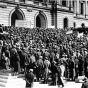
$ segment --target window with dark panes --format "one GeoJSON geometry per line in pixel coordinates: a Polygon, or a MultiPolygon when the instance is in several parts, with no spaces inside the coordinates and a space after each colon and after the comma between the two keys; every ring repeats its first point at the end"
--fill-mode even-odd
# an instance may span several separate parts
{"type": "Polygon", "coordinates": [[[73,11],[75,7],[75,3],[74,0],[73,0],[72,5],[73,3],[73,11]]]}
{"type": "Polygon", "coordinates": [[[69,1],[69,10],[71,10],[71,1],[69,1]]]}
{"type": "Polygon", "coordinates": [[[66,0],[62,0],[62,5],[65,6],[66,6],[66,0]]]}
{"type": "Polygon", "coordinates": [[[43,2],[43,0],[33,0],[36,1],[43,2]]]}
{"type": "Polygon", "coordinates": [[[80,6],[81,10],[80,8],[81,11],[82,16],[84,14],[84,10],[83,3],[80,3],[81,7],[80,6]]]}
{"type": "Polygon", "coordinates": [[[68,28],[68,18],[64,18],[63,23],[64,30],[66,28],[68,28]]]}

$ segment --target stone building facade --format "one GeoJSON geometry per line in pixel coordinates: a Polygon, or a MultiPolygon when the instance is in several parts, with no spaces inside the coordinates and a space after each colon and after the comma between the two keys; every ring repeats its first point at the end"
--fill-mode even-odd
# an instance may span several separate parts
{"type": "Polygon", "coordinates": [[[6,26],[17,26],[33,28],[34,27],[39,27],[48,28],[53,27],[58,28],[75,27],[81,27],[82,23],[83,24],[86,26],[88,26],[88,1],[86,0],[0,0],[0,24],[4,24],[6,26]]]}

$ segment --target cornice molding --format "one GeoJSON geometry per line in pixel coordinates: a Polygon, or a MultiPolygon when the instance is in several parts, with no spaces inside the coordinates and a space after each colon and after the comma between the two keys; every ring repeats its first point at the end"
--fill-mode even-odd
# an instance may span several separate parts
{"type": "Polygon", "coordinates": [[[81,19],[88,20],[88,18],[86,18],[74,16],[74,18],[79,19],[81,19]]]}
{"type": "MultiPolygon", "coordinates": [[[[16,2],[10,1],[5,1],[1,0],[0,2],[7,3],[8,4],[19,5],[20,6],[31,7],[40,9],[49,10],[51,11],[53,9],[47,6],[46,7],[35,5],[23,3],[16,2]]],[[[64,9],[60,8],[57,8],[57,11],[61,11],[65,12],[74,13],[74,11],[64,9]]],[[[5,7],[4,5],[3,8],[5,7]]]]}
{"type": "Polygon", "coordinates": [[[16,5],[29,7],[38,8],[40,9],[51,10],[51,8],[47,7],[40,6],[29,4],[16,2],[8,1],[0,1],[1,2],[9,4],[13,4],[16,5]]]}
{"type": "Polygon", "coordinates": [[[0,8],[7,8],[7,4],[6,6],[3,2],[2,5],[0,2],[0,8]]]}

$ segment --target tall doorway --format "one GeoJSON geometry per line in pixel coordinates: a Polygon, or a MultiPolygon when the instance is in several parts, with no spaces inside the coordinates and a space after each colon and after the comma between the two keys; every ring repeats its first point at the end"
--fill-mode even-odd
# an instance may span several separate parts
{"type": "Polygon", "coordinates": [[[24,20],[24,18],[22,14],[19,10],[16,10],[12,13],[11,18],[11,26],[15,26],[16,19],[17,20],[24,20]]]}
{"type": "Polygon", "coordinates": [[[46,28],[46,19],[44,15],[40,13],[39,13],[36,18],[36,27],[42,28],[46,28]]]}
{"type": "Polygon", "coordinates": [[[64,18],[64,23],[63,21],[64,25],[64,29],[67,28],[68,28],[68,19],[66,18],[64,18]]]}

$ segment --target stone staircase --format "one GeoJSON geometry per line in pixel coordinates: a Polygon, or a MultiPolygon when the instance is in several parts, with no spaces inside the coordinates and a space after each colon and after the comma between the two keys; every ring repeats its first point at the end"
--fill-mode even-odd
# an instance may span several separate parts
{"type": "Polygon", "coordinates": [[[17,75],[19,76],[14,76],[13,72],[10,70],[8,71],[4,70],[0,70],[0,88],[25,88],[26,84],[25,80],[24,79],[24,75],[22,74],[17,75]]]}
{"type": "MultiPolygon", "coordinates": [[[[26,88],[26,83],[24,79],[25,79],[24,76],[24,74],[20,74],[16,76],[14,76],[14,74],[12,70],[7,70],[9,71],[5,70],[0,70],[0,88],[26,88]]],[[[44,84],[39,82],[33,82],[33,87],[31,88],[59,88],[58,85],[54,86],[48,84],[44,84]]],[[[75,84],[77,81],[79,82],[79,80],[81,80],[85,77],[79,77],[77,78],[79,79],[74,81],[76,82],[69,82],[71,81],[68,82],[64,79],[63,81],[65,86],[66,88],[66,86],[75,84]]],[[[51,82],[51,79],[50,80],[51,82]]]]}
{"type": "MultiPolygon", "coordinates": [[[[32,88],[60,88],[62,87],[58,87],[58,84],[54,85],[52,85],[52,79],[50,77],[48,80],[48,84],[45,84],[43,83],[44,79],[43,79],[39,82],[33,82],[33,84],[32,88]]],[[[68,85],[66,81],[67,80],[63,80],[63,82],[65,86],[68,85]]],[[[63,79],[63,78],[62,77],[62,79],[63,79]]],[[[71,83],[70,82],[70,84],[71,84],[71,83]]]]}
{"type": "Polygon", "coordinates": [[[38,82],[34,82],[33,85],[33,87],[31,88],[58,88],[58,86],[51,86],[47,84],[42,84],[38,82]]]}
{"type": "MultiPolygon", "coordinates": [[[[62,88],[61,86],[58,87],[58,85],[53,85],[55,86],[47,84],[42,84],[39,82],[33,82],[33,84],[32,88],[58,88],[62,88]]],[[[63,88],[69,88],[68,86],[75,85],[75,82],[71,81],[68,82],[64,81],[64,87],[63,88]]]]}

